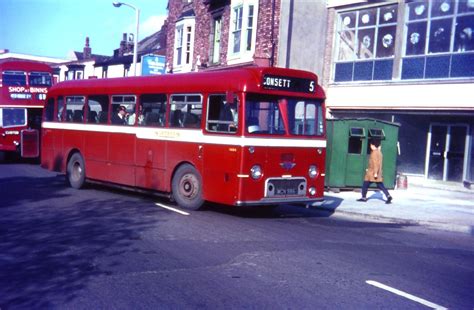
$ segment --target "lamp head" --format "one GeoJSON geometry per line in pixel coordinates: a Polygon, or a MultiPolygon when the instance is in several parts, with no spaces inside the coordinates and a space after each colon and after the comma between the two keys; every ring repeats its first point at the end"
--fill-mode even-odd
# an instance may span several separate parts
{"type": "Polygon", "coordinates": [[[112,3],[114,7],[118,7],[117,8],[121,6],[122,4],[123,3],[119,2],[116,1],[112,3]]]}

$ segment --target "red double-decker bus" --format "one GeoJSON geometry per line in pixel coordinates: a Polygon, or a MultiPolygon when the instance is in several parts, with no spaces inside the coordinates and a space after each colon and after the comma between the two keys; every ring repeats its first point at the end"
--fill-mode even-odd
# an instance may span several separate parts
{"type": "Polygon", "coordinates": [[[255,67],[222,71],[138,77],[68,81],[56,84],[49,92],[43,116],[42,151],[42,167],[65,173],[72,188],[81,188],[86,180],[107,182],[137,189],[151,190],[174,199],[180,207],[196,210],[206,201],[235,206],[252,205],[272,205],[284,203],[307,203],[323,199],[326,147],[324,94],[314,74],[303,71],[278,68],[259,68],[255,67]]]}
{"type": "Polygon", "coordinates": [[[7,152],[16,152],[20,153],[22,157],[30,158],[39,156],[39,132],[41,124],[41,116],[48,90],[52,85],[52,68],[46,64],[29,61],[0,60],[0,152],[2,156],[7,152]]]}

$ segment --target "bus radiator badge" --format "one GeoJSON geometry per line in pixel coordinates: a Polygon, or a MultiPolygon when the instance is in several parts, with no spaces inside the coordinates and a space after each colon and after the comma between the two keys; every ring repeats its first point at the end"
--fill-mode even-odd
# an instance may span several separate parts
{"type": "Polygon", "coordinates": [[[294,162],[294,158],[293,154],[282,154],[281,157],[282,162],[280,164],[281,167],[286,170],[290,170],[295,167],[296,163],[294,162]]]}

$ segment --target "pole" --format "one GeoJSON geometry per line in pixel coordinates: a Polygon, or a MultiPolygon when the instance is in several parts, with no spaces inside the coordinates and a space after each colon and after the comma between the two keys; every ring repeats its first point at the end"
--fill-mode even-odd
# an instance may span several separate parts
{"type": "Polygon", "coordinates": [[[139,19],[140,11],[139,9],[135,7],[136,17],[136,28],[134,38],[134,45],[133,64],[133,72],[134,76],[137,76],[137,68],[138,44],[139,24],[139,19]]]}

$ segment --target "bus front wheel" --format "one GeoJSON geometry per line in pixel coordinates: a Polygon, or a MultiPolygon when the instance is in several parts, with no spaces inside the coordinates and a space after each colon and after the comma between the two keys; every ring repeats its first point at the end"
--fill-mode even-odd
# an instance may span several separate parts
{"type": "Polygon", "coordinates": [[[68,162],[67,169],[67,179],[71,187],[78,189],[82,188],[85,182],[85,168],[84,161],[80,153],[74,153],[71,157],[68,162]]]}
{"type": "Polygon", "coordinates": [[[200,174],[193,166],[188,164],[184,164],[178,168],[173,177],[172,182],[172,193],[174,199],[180,207],[191,210],[197,210],[203,205],[204,201],[202,197],[202,179],[200,174]]]}

